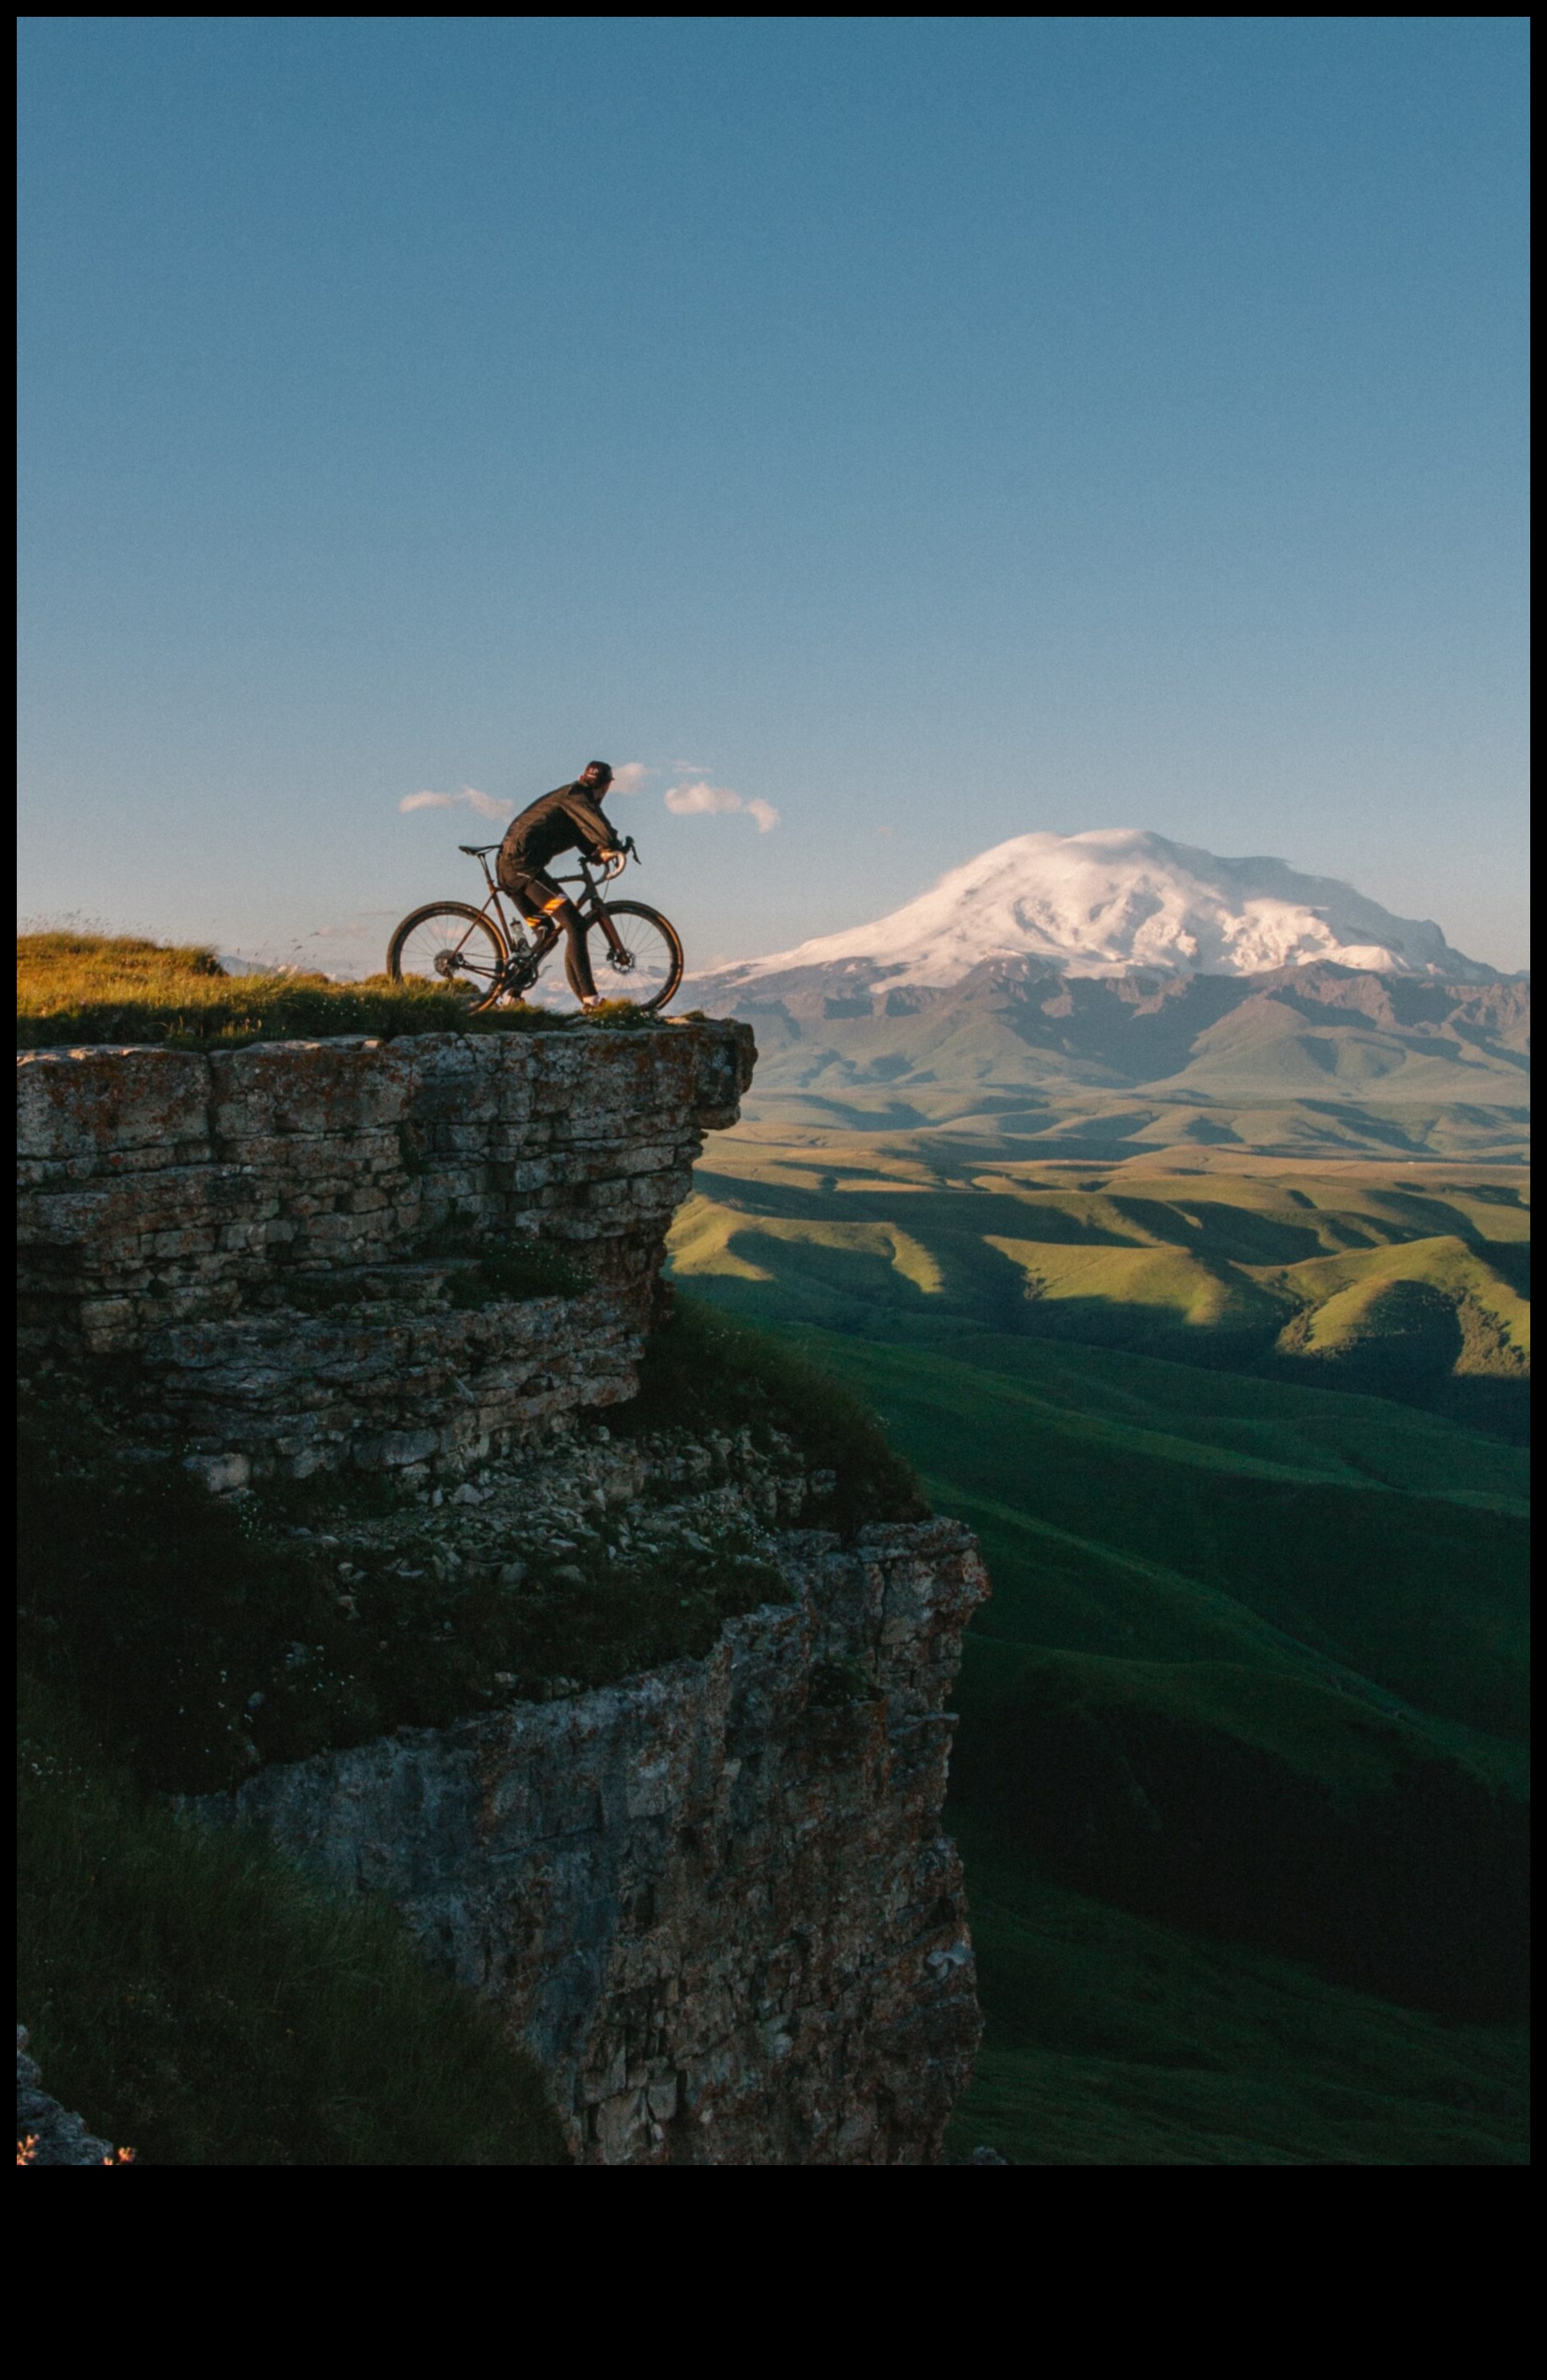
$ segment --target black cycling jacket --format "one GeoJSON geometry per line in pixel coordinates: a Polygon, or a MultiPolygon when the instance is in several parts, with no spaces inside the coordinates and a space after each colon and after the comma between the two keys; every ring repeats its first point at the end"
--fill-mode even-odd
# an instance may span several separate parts
{"type": "Polygon", "coordinates": [[[528,869],[540,869],[559,854],[579,848],[593,857],[615,845],[615,830],[589,789],[577,781],[550,792],[532,803],[513,820],[501,844],[497,873],[502,880],[528,869]]]}

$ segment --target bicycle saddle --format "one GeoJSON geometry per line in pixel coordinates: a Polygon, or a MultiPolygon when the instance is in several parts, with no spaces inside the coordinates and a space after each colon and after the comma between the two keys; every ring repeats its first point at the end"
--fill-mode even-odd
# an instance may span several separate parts
{"type": "Polygon", "coordinates": [[[475,846],[462,845],[458,847],[466,856],[481,856],[488,852],[496,850],[501,847],[497,843],[483,846],[475,846]]]}

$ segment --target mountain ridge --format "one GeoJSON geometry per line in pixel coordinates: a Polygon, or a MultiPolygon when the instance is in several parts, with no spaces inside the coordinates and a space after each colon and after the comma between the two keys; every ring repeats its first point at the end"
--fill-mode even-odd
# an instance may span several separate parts
{"type": "Polygon", "coordinates": [[[753,1025],[761,1056],[748,1122],[815,1130],[970,1129],[997,1134],[1216,1141],[1285,1154],[1338,1142],[1347,1151],[1484,1156],[1516,1162],[1524,1154],[1529,1073],[1529,984],[1453,951],[1436,924],[1398,918],[1334,880],[1299,876],[1277,860],[1224,861],[1151,835],[1116,831],[1076,837],[1024,836],[994,847],[885,920],[695,978],[687,996],[753,1025]],[[1252,967],[1246,959],[1276,950],[1277,964],[1252,967]]]}
{"type": "Polygon", "coordinates": [[[1017,958],[1038,961],[1073,978],[1119,978],[1129,973],[1241,977],[1325,960],[1368,972],[1469,984],[1504,981],[1499,971],[1452,948],[1435,922],[1401,917],[1339,880],[1305,875],[1276,857],[1225,858],[1142,830],[1110,829],[1066,836],[1039,832],[1007,839],[945,874],[931,889],[883,917],[756,959],[717,968],[702,979],[725,990],[822,967],[853,983],[936,989],[957,982],[986,962],[1017,958]]]}
{"type": "Polygon", "coordinates": [[[1228,1078],[1233,1097],[1252,1083],[1278,1092],[1383,1088],[1385,1096],[1523,1101],[1529,1087],[1529,986],[1521,981],[1462,987],[1313,963],[1255,976],[1074,978],[1037,961],[986,962],[953,986],[935,988],[844,986],[834,993],[827,969],[801,969],[740,988],[733,1010],[755,1026],[761,1053],[759,1090],[808,1087],[820,1076],[896,1087],[915,1081],[1208,1092],[1228,1078]]]}

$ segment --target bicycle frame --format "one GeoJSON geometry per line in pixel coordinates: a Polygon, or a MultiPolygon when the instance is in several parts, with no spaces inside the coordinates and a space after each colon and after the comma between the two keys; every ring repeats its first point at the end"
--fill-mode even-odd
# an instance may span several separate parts
{"type": "MultiPolygon", "coordinates": [[[[626,955],[626,948],[601,899],[601,888],[621,874],[627,854],[617,867],[609,867],[598,884],[582,855],[578,861],[578,875],[555,875],[554,881],[564,885],[579,883],[585,889],[574,905],[583,919],[598,921],[609,948],[617,955],[626,955]]],[[[487,850],[476,851],[489,892],[481,914],[490,914],[513,957],[530,947],[528,926],[509,892],[499,885],[490,867],[487,850]],[[515,919],[514,929],[501,904],[510,901],[515,919]]]]}
{"type": "MultiPolygon", "coordinates": [[[[529,905],[525,886],[508,887],[499,882],[494,844],[459,846],[465,856],[480,861],[486,894],[480,907],[466,900],[432,902],[404,919],[388,942],[387,971],[394,981],[422,976],[449,984],[462,979],[480,1010],[526,996],[558,943],[566,924],[553,913],[563,910],[570,939],[565,960],[572,989],[599,960],[640,984],[638,997],[625,1003],[653,1011],[672,998],[683,978],[684,958],[680,937],[671,922],[636,901],[609,905],[603,892],[638,854],[631,838],[623,838],[603,859],[583,853],[566,874],[533,869],[546,886],[529,905]],[[602,931],[588,952],[584,945],[598,927],[602,931]],[[635,947],[642,932],[643,953],[635,947]]],[[[581,1005],[595,1006],[588,987],[581,1005]]]]}

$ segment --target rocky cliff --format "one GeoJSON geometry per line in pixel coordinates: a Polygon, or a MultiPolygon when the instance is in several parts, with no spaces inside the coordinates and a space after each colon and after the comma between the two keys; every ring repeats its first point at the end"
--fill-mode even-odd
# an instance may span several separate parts
{"type": "Polygon", "coordinates": [[[90,2133],[79,2114],[67,2109],[43,2089],[41,2070],[30,2053],[30,2039],[26,2026],[17,2026],[17,2165],[104,2167],[134,2162],[131,2154],[121,2151],[116,2155],[110,2143],[90,2133]]]}
{"type": "Polygon", "coordinates": [[[193,1805],[211,1821],[255,1820],[285,1849],[342,1886],[383,1891],[401,1907],[430,1956],[474,1989],[493,1996],[547,2071],[578,2161],[590,2164],[920,2164],[932,2162],[975,2052],[980,2024],[959,1863],[940,1825],[952,1721],[944,1710],[965,1623],[987,1587],[970,1535],[955,1523],[869,1528],[849,1549],[815,1532],[774,1541],[797,1597],[731,1621],[711,1654],[547,1705],[518,1704],[445,1730],[406,1730],[347,1752],[264,1769],[238,1790],[193,1805]]]}
{"type": "Polygon", "coordinates": [[[960,1634],[987,1585],[970,1534],[953,1522],[871,1522],[847,1541],[810,1523],[842,1501],[834,1451],[809,1424],[642,1425],[628,1414],[668,1227],[706,1129],[731,1122],[752,1060],[747,1028],[690,1023],[652,1031],[264,1046],[205,1056],[141,1049],[29,1053],[20,1063],[23,1355],[95,1399],[101,1444],[120,1465],[177,1455],[243,1513],[244,1543],[311,1564],[312,1643],[269,1649],[250,1610],[231,1656],[211,1649],[210,1708],[253,1773],[182,1805],[208,1825],[252,1824],[340,1887],[390,1897],[435,1962],[496,2004],[547,2071],[576,2158],[588,2164],[932,2163],[980,2030],[958,1861],[941,1827],[960,1634]],[[453,1656],[469,1697],[450,1724],[391,1726],[415,1702],[416,1666],[453,1656]],[[599,1661],[595,1647],[649,1594],[656,1667],[599,1661]],[[264,1751],[267,1717],[286,1698],[326,1716],[298,1747],[264,1751]],[[385,1700],[367,1728],[348,1719],[368,1670],[385,1700]],[[566,1630],[591,1630],[586,1665],[566,1630]]]}
{"type": "Polygon", "coordinates": [[[116,1374],[148,1439],[178,1439],[218,1487],[338,1466],[458,1469],[565,1414],[629,1396],[664,1241],[706,1130],[733,1121],[752,1064],[747,1027],[689,1022],[656,1030],[265,1044],[206,1055],[147,1048],[27,1051],[18,1060],[22,1343],[30,1360],[122,1357],[116,1374]],[[568,1260],[562,1295],[510,1270],[520,1255],[568,1260]]]}

